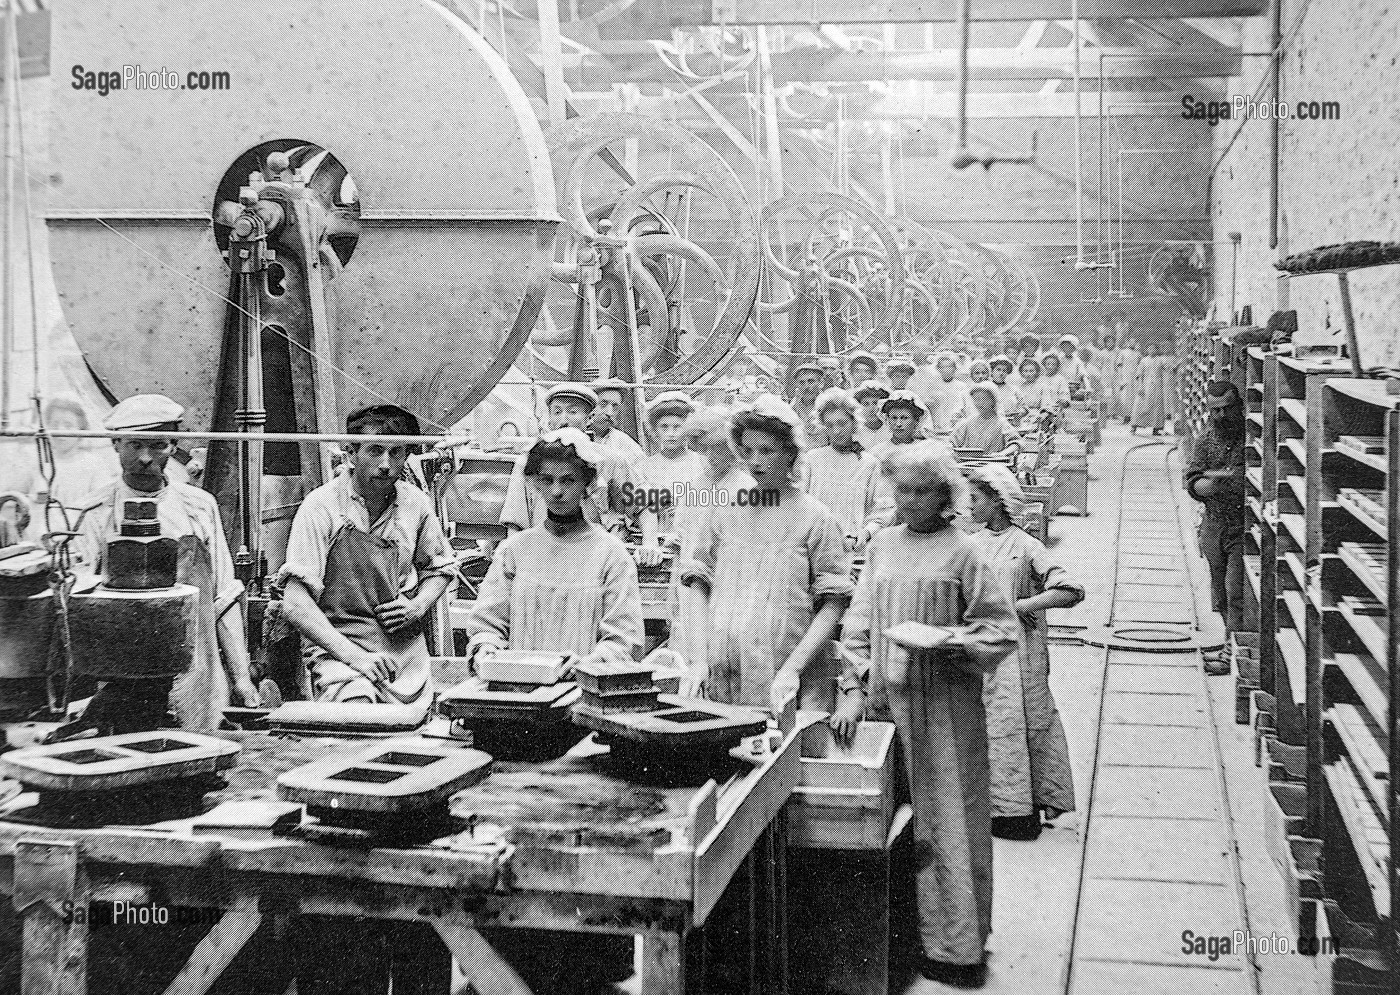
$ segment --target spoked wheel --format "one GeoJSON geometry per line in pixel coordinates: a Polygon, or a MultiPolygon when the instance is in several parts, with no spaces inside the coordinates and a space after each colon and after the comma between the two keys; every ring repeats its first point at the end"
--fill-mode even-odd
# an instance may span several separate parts
{"type": "Polygon", "coordinates": [[[883,218],[858,201],[831,192],[788,195],[765,206],[762,217],[764,257],[775,284],[786,284],[786,291],[772,290],[772,299],[758,302],[762,311],[796,318],[808,306],[827,314],[830,339],[824,343],[811,342],[812,350],[844,353],[882,343],[889,345],[907,293],[903,247],[883,218]]]}
{"type": "Polygon", "coordinates": [[[573,346],[580,295],[578,260],[601,257],[601,274],[596,284],[598,325],[618,336],[630,334],[629,313],[634,313],[638,332],[639,362],[644,382],[695,383],[729,352],[752,310],[760,277],[758,225],[738,179],[720,156],[693,134],[668,122],[630,114],[610,113],[572,119],[546,133],[565,227],[556,245],[555,276],[542,325],[532,337],[530,350],[535,372],[559,380],[567,377],[559,350],[573,346]],[[629,185],[602,157],[606,149],[620,157],[628,140],[637,140],[643,179],[629,185]]]}

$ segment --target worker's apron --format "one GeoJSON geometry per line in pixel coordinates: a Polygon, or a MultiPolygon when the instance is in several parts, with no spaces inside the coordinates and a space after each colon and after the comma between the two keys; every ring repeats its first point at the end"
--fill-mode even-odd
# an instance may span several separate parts
{"type": "Polygon", "coordinates": [[[391,656],[395,664],[391,695],[354,669],[313,644],[307,652],[318,700],[345,701],[359,698],[381,703],[421,703],[431,692],[429,654],[420,624],[391,634],[378,621],[373,608],[392,601],[399,597],[399,548],[393,541],[364,531],[345,520],[332,537],[324,572],[324,587],[318,604],[337,631],[366,652],[391,656]]]}
{"type": "Polygon", "coordinates": [[[192,663],[186,671],[175,677],[169,699],[178,719],[180,728],[188,730],[212,730],[218,728],[230,700],[229,682],[220,661],[214,604],[215,586],[211,559],[207,547],[196,535],[185,535],[178,538],[177,582],[195,587],[198,591],[196,628],[192,663]]]}

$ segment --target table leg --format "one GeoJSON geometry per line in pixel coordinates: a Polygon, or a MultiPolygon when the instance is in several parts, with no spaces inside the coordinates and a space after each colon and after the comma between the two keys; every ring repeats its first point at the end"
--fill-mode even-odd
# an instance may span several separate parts
{"type": "Polygon", "coordinates": [[[642,995],[684,995],[686,988],[686,945],[683,935],[678,933],[648,933],[643,935],[642,966],[642,995]]]}
{"type": "Polygon", "coordinates": [[[20,840],[16,846],[13,901],[23,923],[21,983],[21,995],[87,995],[87,978],[89,893],[87,875],[81,863],[75,844],[20,840]]]}
{"type": "Polygon", "coordinates": [[[772,917],[770,943],[774,961],[769,977],[771,995],[787,995],[789,988],[788,944],[786,911],[788,890],[787,873],[788,835],[787,806],[780,808],[771,826],[773,883],[771,902],[772,917]]]}

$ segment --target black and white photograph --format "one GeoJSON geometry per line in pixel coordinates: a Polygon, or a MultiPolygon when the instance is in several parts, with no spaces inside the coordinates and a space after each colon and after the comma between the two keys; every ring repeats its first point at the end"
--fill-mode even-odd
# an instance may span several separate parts
{"type": "Polygon", "coordinates": [[[0,0],[0,995],[1291,995],[1400,995],[1400,343],[1400,7],[1346,0],[0,0]]]}

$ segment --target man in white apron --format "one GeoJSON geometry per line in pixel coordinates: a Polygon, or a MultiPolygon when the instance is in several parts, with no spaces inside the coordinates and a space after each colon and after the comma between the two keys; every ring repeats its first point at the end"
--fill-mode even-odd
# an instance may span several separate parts
{"type": "MultiPolygon", "coordinates": [[[[105,573],[108,538],[116,536],[126,500],[155,501],[161,534],[178,540],[177,581],[199,589],[193,660],[188,670],[174,678],[173,687],[154,687],[159,681],[107,681],[84,714],[83,722],[96,726],[100,733],[142,731],[162,725],[168,703],[183,730],[212,730],[218,727],[232,691],[245,706],[257,706],[260,698],[249,677],[249,661],[241,603],[242,585],[237,581],[215,498],[205,491],[171,479],[166,468],[175,447],[169,440],[114,439],[122,477],[100,487],[82,502],[77,553],[94,573],[105,573]]],[[[185,409],[167,396],[148,394],[130,397],[118,404],[102,423],[107,430],[177,431],[185,409]]]]}
{"type": "Polygon", "coordinates": [[[308,494],[294,518],[280,578],[285,587],[283,611],[304,638],[305,653],[318,700],[427,705],[432,693],[423,619],[447,590],[456,562],[428,495],[401,480],[409,446],[375,441],[374,435],[420,435],[417,418],[400,407],[384,404],[361,409],[348,416],[346,432],[372,436],[348,448],[350,469],[308,494]]]}

